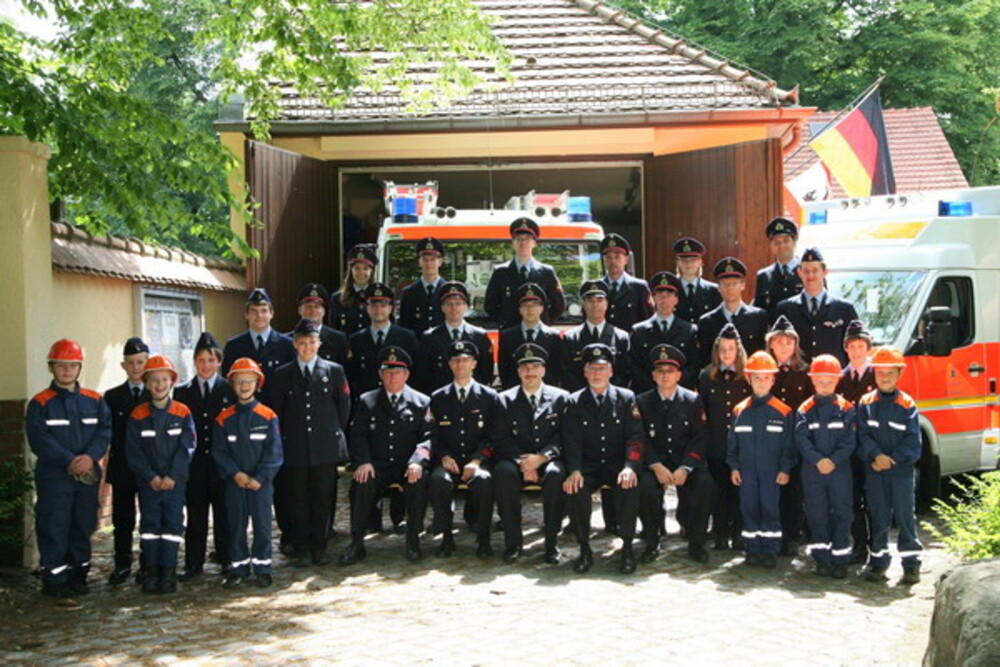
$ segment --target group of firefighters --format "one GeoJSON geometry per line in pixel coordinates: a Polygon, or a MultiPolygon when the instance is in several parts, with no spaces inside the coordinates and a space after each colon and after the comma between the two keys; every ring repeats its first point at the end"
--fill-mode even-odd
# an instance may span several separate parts
{"type": "Polygon", "coordinates": [[[914,517],[914,466],[922,451],[915,404],[897,385],[905,364],[900,351],[874,344],[852,305],[825,291],[826,264],[816,247],[796,255],[798,227],[779,217],[765,227],[776,262],[758,272],[753,306],[743,301],[747,268],[737,257],[724,257],[713,266],[714,283],[702,278],[704,245],[689,236],[676,241],[677,272],[658,271],[648,282],[628,274],[629,241],[613,233],[600,242],[605,276],[580,284],[584,323],[563,332],[552,327],[567,304],[554,268],[532,257],[542,231],[530,217],[509,226],[515,258],[495,268],[486,291],[485,310],[500,328],[497,356],[487,332],[465,320],[471,297],[464,283],[442,279],[445,246],[435,237],[417,242],[421,276],[397,295],[391,286],[373,280],[377,256],[368,244],[352,248],[343,287],[331,296],[320,284],[305,284],[298,297],[299,324],[286,335],[273,330],[274,305],[265,289],[253,289],[244,305],[248,329],[221,345],[207,332],[194,347],[195,377],[180,386],[174,364],[135,337],[125,343],[122,365],[128,380],[103,396],[78,385],[84,351],[72,340],[56,341],[48,357],[53,383],[29,402],[26,419],[29,444],[37,458],[37,533],[44,593],[60,598],[86,593],[102,460],[110,445],[106,481],[112,485],[115,563],[108,582],[119,586],[131,578],[137,501],[141,556],[136,579],[146,593],[168,593],[204,572],[211,508],[215,557],[229,587],[271,585],[272,515],[280,531],[280,549],[299,567],[327,565],[341,465],[350,469],[350,542],[338,560],[346,567],[366,558],[366,534],[382,529],[382,499],[387,496],[393,531],[405,534],[405,556],[419,561],[428,503],[439,559],[454,554],[454,492],[466,490],[463,519],[475,535],[479,558],[491,557],[494,506],[503,529],[503,562],[513,564],[524,555],[520,494],[529,489],[541,491],[545,562],[558,565],[563,524],[580,545],[573,571],[585,574],[595,561],[590,544],[592,496],[600,491],[605,527],[622,539],[618,569],[627,574],[658,557],[665,530],[665,490],[676,488],[678,522],[692,560],[707,563],[710,538],[716,550],[743,550],[746,564],[774,568],[779,555],[796,555],[804,540],[819,575],[844,579],[851,563],[863,564],[863,579],[884,582],[890,561],[887,533],[895,520],[904,584],[919,582],[920,552],[914,517]],[[640,523],[644,550],[638,559],[632,547],[640,523]],[[184,563],[178,574],[179,546],[184,543],[184,563]]]}

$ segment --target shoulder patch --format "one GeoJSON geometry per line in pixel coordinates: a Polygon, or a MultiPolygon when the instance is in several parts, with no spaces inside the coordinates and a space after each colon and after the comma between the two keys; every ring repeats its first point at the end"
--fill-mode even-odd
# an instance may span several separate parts
{"type": "Polygon", "coordinates": [[[85,396],[86,396],[95,400],[100,400],[103,398],[102,394],[96,391],[89,389],[80,387],[80,393],[85,396]]]}
{"type": "Polygon", "coordinates": [[[733,408],[733,415],[739,415],[750,405],[752,401],[752,397],[748,397],[742,401],[733,408]]]}
{"type": "Polygon", "coordinates": [[[259,403],[253,408],[253,412],[262,417],[270,421],[277,417],[276,413],[268,407],[259,403]]]}
{"type": "Polygon", "coordinates": [[[902,391],[899,391],[898,395],[895,401],[897,404],[907,409],[914,408],[916,407],[916,403],[909,395],[902,391]]]}
{"type": "Polygon", "coordinates": [[[804,401],[799,408],[799,411],[803,413],[808,413],[816,404],[815,397],[810,397],[804,401]]]}
{"type": "Polygon", "coordinates": [[[32,400],[43,406],[47,404],[51,399],[57,395],[56,391],[50,388],[47,388],[34,396],[32,400]]]}
{"type": "Polygon", "coordinates": [[[768,405],[778,411],[783,417],[787,417],[792,410],[789,406],[777,398],[773,397],[768,401],[768,405]]]}
{"type": "Polygon", "coordinates": [[[867,405],[873,403],[877,400],[878,396],[878,390],[874,390],[864,395],[859,399],[859,404],[867,405]]]}
{"type": "Polygon", "coordinates": [[[231,405],[222,411],[217,415],[216,421],[220,426],[224,424],[227,419],[233,415],[236,411],[236,405],[231,405]]]}
{"type": "Polygon", "coordinates": [[[853,407],[853,404],[841,395],[837,394],[835,398],[835,401],[837,405],[841,410],[846,411],[853,407]]]}
{"type": "Polygon", "coordinates": [[[151,415],[150,402],[146,402],[142,403],[134,408],[130,415],[130,419],[142,420],[150,417],[151,415]]]}
{"type": "Polygon", "coordinates": [[[185,404],[175,400],[172,400],[170,405],[168,408],[168,413],[172,414],[179,417],[186,417],[190,415],[190,410],[185,404]]]}

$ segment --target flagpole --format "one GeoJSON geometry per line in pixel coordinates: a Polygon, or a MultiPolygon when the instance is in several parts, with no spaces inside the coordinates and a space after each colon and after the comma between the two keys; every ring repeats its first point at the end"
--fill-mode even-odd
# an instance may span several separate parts
{"type": "MultiPolygon", "coordinates": [[[[880,75],[878,79],[853,100],[849,105],[840,111],[815,134],[811,136],[809,142],[801,144],[798,148],[785,158],[783,162],[786,164],[795,156],[817,138],[837,123],[841,118],[855,109],[871,94],[876,90],[884,79],[886,75],[880,75]]],[[[804,162],[797,171],[787,175],[789,178],[800,172],[805,165],[804,162]]]]}

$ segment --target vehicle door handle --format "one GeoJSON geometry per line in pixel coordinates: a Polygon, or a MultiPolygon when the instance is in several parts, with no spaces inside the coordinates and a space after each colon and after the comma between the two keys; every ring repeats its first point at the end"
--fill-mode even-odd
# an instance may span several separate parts
{"type": "Polygon", "coordinates": [[[968,367],[968,372],[972,374],[978,374],[983,372],[987,369],[977,362],[975,362],[968,367]]]}

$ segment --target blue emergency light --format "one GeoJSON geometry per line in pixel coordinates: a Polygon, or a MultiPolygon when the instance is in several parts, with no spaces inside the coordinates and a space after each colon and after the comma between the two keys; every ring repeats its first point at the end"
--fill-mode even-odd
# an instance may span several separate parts
{"type": "Polygon", "coordinates": [[[587,196],[576,196],[574,197],[569,197],[568,204],[568,219],[572,222],[592,222],[591,199],[587,196]]]}
{"type": "Polygon", "coordinates": [[[824,209],[810,212],[808,222],[809,225],[823,225],[827,224],[828,218],[828,211],[824,209]]]}
{"type": "Polygon", "coordinates": [[[943,201],[939,201],[938,215],[941,217],[968,217],[973,215],[973,211],[972,202],[966,201],[943,201]]]}
{"type": "Polygon", "coordinates": [[[415,197],[396,197],[392,203],[392,213],[393,221],[399,223],[414,223],[418,222],[417,209],[417,202],[415,197]]]}

